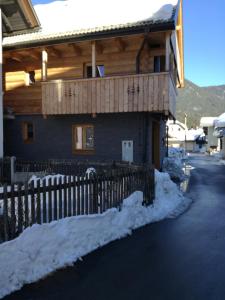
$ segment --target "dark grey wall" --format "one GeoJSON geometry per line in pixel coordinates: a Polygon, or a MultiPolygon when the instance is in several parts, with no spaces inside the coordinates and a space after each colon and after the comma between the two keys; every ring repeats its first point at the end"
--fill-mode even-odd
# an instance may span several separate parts
{"type": "Polygon", "coordinates": [[[145,113],[122,113],[120,114],[99,114],[95,119],[88,115],[63,116],[53,117],[49,117],[45,119],[41,116],[18,116],[13,120],[5,120],[4,129],[5,155],[34,160],[42,160],[52,158],[58,158],[69,159],[73,158],[80,159],[105,160],[122,160],[122,140],[133,140],[134,144],[134,161],[140,163],[145,159],[150,163],[152,159],[152,140],[152,115],[145,113]],[[74,155],[72,151],[72,124],[94,124],[95,140],[95,155],[74,155]],[[24,144],[22,137],[22,121],[32,121],[34,125],[35,135],[34,142],[30,144],[24,144]],[[149,120],[146,122],[146,117],[149,120]]]}

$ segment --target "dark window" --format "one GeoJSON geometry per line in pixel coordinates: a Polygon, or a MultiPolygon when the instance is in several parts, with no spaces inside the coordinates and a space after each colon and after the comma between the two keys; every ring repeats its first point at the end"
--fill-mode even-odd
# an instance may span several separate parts
{"type": "Polygon", "coordinates": [[[207,135],[208,135],[208,127],[203,127],[204,134],[207,135]]]}
{"type": "Polygon", "coordinates": [[[29,85],[31,85],[35,83],[35,71],[31,71],[27,73],[29,74],[29,85]]]}
{"type": "MultiPolygon", "coordinates": [[[[104,77],[105,75],[105,69],[104,65],[97,65],[96,68],[96,77],[104,77]]],[[[93,66],[90,65],[86,66],[86,76],[87,78],[91,78],[92,76],[92,67],[93,66]]]]}
{"type": "Polygon", "coordinates": [[[34,128],[33,123],[29,122],[24,122],[22,125],[22,132],[23,140],[26,144],[27,143],[33,142],[34,138],[34,128]]]}
{"type": "Polygon", "coordinates": [[[164,72],[165,70],[165,56],[155,56],[154,59],[154,72],[164,72]]]}

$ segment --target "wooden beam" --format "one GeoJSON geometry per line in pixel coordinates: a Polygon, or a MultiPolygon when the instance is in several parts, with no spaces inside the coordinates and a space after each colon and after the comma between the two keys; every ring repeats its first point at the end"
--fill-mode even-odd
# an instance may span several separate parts
{"type": "Polygon", "coordinates": [[[171,51],[170,44],[170,34],[168,31],[166,34],[166,40],[165,55],[165,71],[168,72],[170,71],[170,55],[171,51]]]}
{"type": "Polygon", "coordinates": [[[23,54],[24,52],[25,54],[26,55],[34,59],[34,60],[38,60],[38,62],[41,58],[41,54],[36,51],[29,50],[31,51],[27,50],[23,50],[23,54]]]}
{"type": "Polygon", "coordinates": [[[92,76],[93,78],[96,77],[96,43],[94,40],[91,44],[92,48],[92,76]]]}
{"type": "Polygon", "coordinates": [[[48,52],[50,56],[55,56],[53,57],[61,58],[62,56],[61,50],[60,52],[58,49],[57,49],[53,47],[47,47],[46,49],[48,52]]]}
{"type": "Polygon", "coordinates": [[[4,23],[8,30],[12,32],[13,30],[13,28],[8,19],[2,11],[2,19],[4,23]]]}
{"type": "Polygon", "coordinates": [[[124,51],[126,47],[126,43],[120,38],[115,38],[116,48],[119,50],[117,51],[123,52],[124,51]]]}
{"type": "Polygon", "coordinates": [[[78,56],[82,55],[82,51],[80,47],[74,43],[70,44],[68,44],[68,46],[73,48],[75,55],[78,56]]]}
{"type": "Polygon", "coordinates": [[[16,61],[21,62],[22,62],[23,58],[23,56],[21,56],[21,55],[17,53],[11,52],[10,54],[10,58],[16,61]]]}
{"type": "Polygon", "coordinates": [[[47,79],[47,68],[48,58],[48,54],[46,50],[42,50],[42,68],[41,73],[42,77],[42,81],[46,81],[47,79]]]}

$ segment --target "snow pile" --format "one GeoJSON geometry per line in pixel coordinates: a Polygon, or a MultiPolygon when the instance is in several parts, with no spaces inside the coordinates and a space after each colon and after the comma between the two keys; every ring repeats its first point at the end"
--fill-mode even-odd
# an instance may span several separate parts
{"type": "Polygon", "coordinates": [[[126,24],[140,21],[157,20],[167,20],[172,17],[173,7],[177,4],[178,0],[161,0],[153,1],[139,0],[138,2],[127,0],[120,1],[120,0],[109,1],[101,0],[84,0],[79,2],[72,0],[68,0],[66,1],[57,1],[46,4],[39,4],[34,6],[42,27],[42,32],[48,34],[52,33],[97,28],[105,26],[126,24]],[[117,12],[119,7],[119,13],[117,12]]]}
{"type": "Polygon", "coordinates": [[[168,155],[169,157],[164,158],[163,163],[163,168],[162,166],[163,172],[167,172],[170,175],[171,179],[177,182],[181,182],[185,180],[186,176],[184,173],[183,168],[183,162],[182,160],[186,158],[185,151],[183,148],[179,148],[169,147],[168,150],[168,155]]]}
{"type": "Polygon", "coordinates": [[[186,177],[183,170],[183,162],[178,158],[174,158],[166,157],[168,158],[164,158],[163,163],[163,172],[167,172],[170,175],[171,179],[177,182],[182,182],[186,177]]]}
{"type": "Polygon", "coordinates": [[[168,150],[168,156],[172,158],[172,157],[175,158],[181,159],[185,158],[185,149],[183,148],[176,147],[178,148],[173,147],[169,147],[168,150]]]}
{"type": "Polygon", "coordinates": [[[83,256],[100,247],[114,240],[122,238],[131,233],[133,229],[137,228],[146,224],[164,219],[164,218],[174,216],[178,210],[179,213],[189,205],[190,200],[184,197],[175,184],[170,179],[169,174],[156,172],[155,174],[156,180],[156,197],[153,205],[148,207],[142,206],[143,196],[142,192],[136,192],[123,201],[122,209],[120,211],[115,208],[110,209],[102,214],[80,216],[67,218],[47,224],[39,225],[34,225],[26,230],[16,239],[0,245],[0,267],[1,271],[0,282],[0,298],[12,292],[21,288],[24,284],[34,282],[44,277],[54,271],[65,266],[71,265],[83,256]]]}

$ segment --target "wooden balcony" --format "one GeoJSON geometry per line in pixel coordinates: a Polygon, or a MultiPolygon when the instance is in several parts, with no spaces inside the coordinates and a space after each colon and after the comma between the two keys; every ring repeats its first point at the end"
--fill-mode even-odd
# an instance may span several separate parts
{"type": "Polygon", "coordinates": [[[155,73],[153,74],[144,74],[120,76],[99,78],[80,79],[63,81],[59,80],[42,83],[42,113],[46,115],[83,114],[133,112],[151,112],[162,113],[169,115],[175,116],[176,90],[173,82],[169,73],[155,73]]]}

